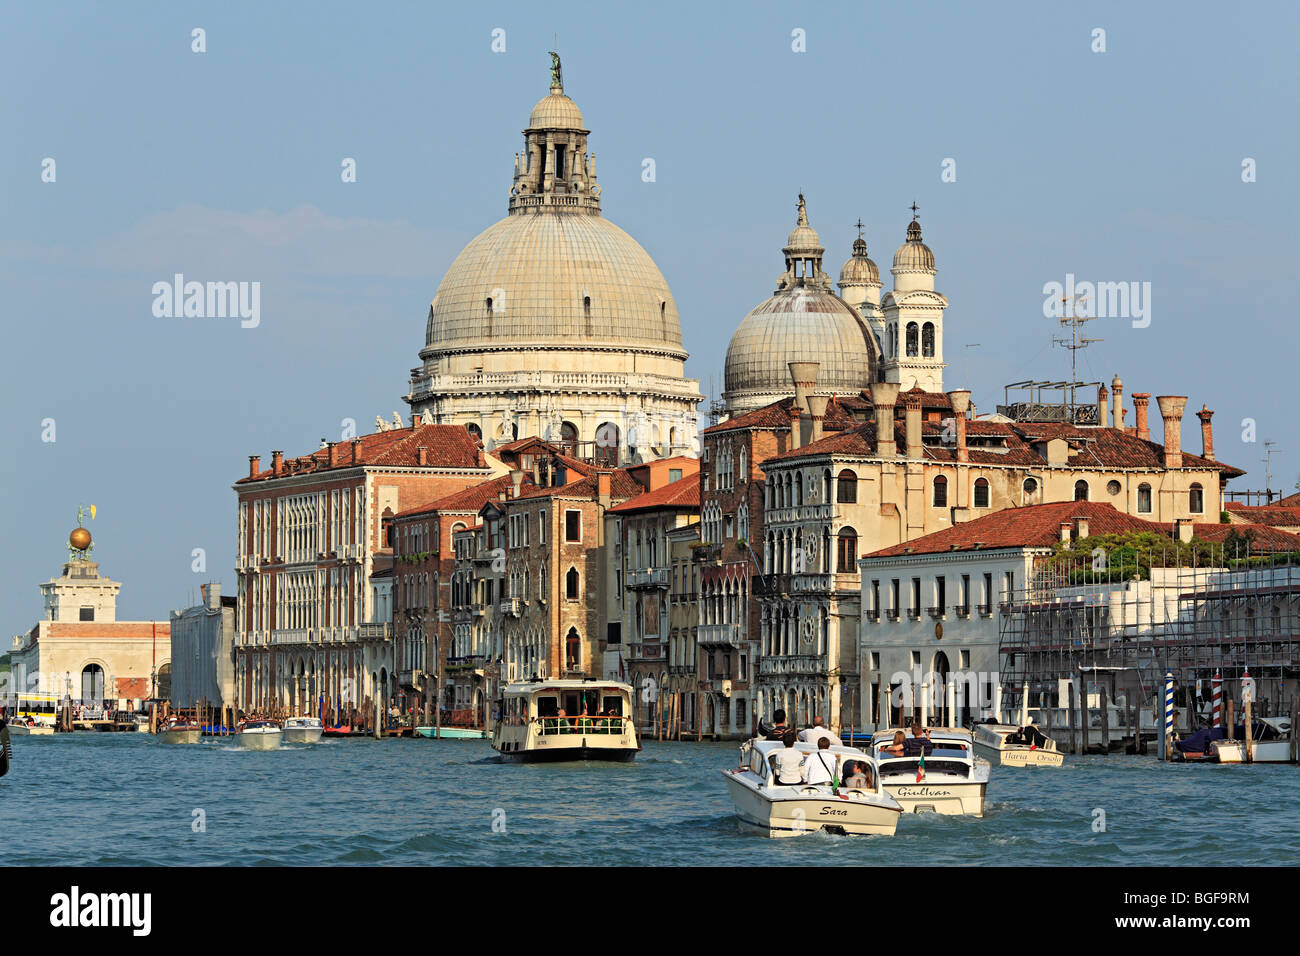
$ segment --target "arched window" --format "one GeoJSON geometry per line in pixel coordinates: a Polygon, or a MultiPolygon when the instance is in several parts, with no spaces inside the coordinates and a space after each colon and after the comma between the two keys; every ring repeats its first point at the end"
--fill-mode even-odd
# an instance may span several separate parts
{"type": "Polygon", "coordinates": [[[987,479],[981,477],[976,479],[974,486],[974,496],[973,494],[974,507],[979,508],[988,508],[990,505],[989,483],[987,479]]]}
{"type": "Polygon", "coordinates": [[[572,566],[566,574],[565,581],[565,585],[566,599],[574,601],[579,600],[580,586],[580,579],[579,572],[572,566]]]}
{"type": "Polygon", "coordinates": [[[1194,483],[1190,486],[1189,493],[1189,511],[1193,514],[1202,514],[1204,511],[1204,496],[1202,484],[1194,483]]]}
{"type": "Polygon", "coordinates": [[[919,347],[918,348],[919,328],[918,323],[912,322],[907,324],[906,329],[906,355],[909,357],[914,357],[918,355],[919,347]]]}
{"type": "Polygon", "coordinates": [[[492,315],[494,310],[493,303],[493,299],[490,297],[488,297],[485,302],[487,314],[490,316],[492,315]]]}
{"type": "Polygon", "coordinates": [[[93,705],[104,700],[105,688],[105,677],[103,669],[97,664],[88,664],[83,670],[81,677],[81,700],[88,705],[93,705]]]}
{"type": "Polygon", "coordinates": [[[1152,512],[1152,492],[1151,487],[1148,483],[1143,483],[1138,486],[1137,495],[1137,511],[1141,514],[1148,514],[1152,512]]]}
{"type": "Polygon", "coordinates": [[[947,479],[944,475],[939,475],[934,478],[933,485],[933,496],[932,503],[934,507],[947,507],[947,479]]]}
{"type": "Polygon", "coordinates": [[[1074,501],[1089,501],[1089,487],[1086,480],[1081,479],[1076,481],[1074,488],[1074,501]]]}
{"type": "Polygon", "coordinates": [[[821,499],[823,503],[830,503],[831,499],[832,477],[830,470],[826,469],[823,475],[821,499]]]}
{"type": "Polygon", "coordinates": [[[611,422],[604,422],[596,430],[595,452],[594,457],[596,465],[604,467],[614,467],[618,465],[621,434],[619,427],[611,422]]]}
{"type": "Polygon", "coordinates": [[[857,475],[850,469],[844,469],[839,474],[837,480],[837,492],[836,499],[838,503],[857,503],[857,475]]]}
{"type": "Polygon", "coordinates": [[[856,531],[850,527],[844,527],[837,535],[837,570],[842,573],[850,573],[856,571],[857,545],[857,538],[856,531]]]}
{"type": "Polygon", "coordinates": [[[1032,476],[1024,479],[1022,486],[1023,491],[1026,496],[1032,496],[1036,494],[1038,490],[1038,481],[1032,476]]]}
{"type": "Polygon", "coordinates": [[[482,434],[481,429],[477,423],[471,423],[466,424],[467,431],[478,441],[482,441],[482,434]]]}
{"type": "Polygon", "coordinates": [[[566,635],[565,646],[565,653],[566,669],[575,670],[581,668],[581,642],[576,628],[571,627],[566,635]]]}
{"type": "Polygon", "coordinates": [[[922,355],[925,357],[935,357],[935,328],[934,324],[930,322],[926,322],[922,328],[922,355]]]}
{"type": "Polygon", "coordinates": [[[578,429],[573,423],[566,421],[561,423],[560,436],[561,452],[571,457],[576,457],[578,441],[578,429]]]}

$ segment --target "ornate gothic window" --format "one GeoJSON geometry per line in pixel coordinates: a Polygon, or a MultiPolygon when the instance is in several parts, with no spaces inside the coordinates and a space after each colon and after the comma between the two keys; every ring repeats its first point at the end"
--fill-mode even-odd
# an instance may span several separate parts
{"type": "Polygon", "coordinates": [[[856,531],[850,527],[844,527],[837,536],[837,570],[842,573],[851,573],[856,571],[857,545],[857,538],[856,531]]]}

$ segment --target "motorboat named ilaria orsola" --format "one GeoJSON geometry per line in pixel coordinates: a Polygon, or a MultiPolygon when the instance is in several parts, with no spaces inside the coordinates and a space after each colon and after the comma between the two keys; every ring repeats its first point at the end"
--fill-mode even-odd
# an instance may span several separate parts
{"type": "Polygon", "coordinates": [[[896,736],[905,732],[895,729],[877,731],[872,737],[871,752],[878,762],[880,775],[885,791],[897,799],[906,812],[934,812],[945,815],[963,815],[982,816],[991,766],[988,761],[974,756],[972,734],[964,729],[930,728],[928,736],[909,744],[903,744],[901,754],[894,749],[896,736]]]}
{"type": "Polygon", "coordinates": [[[740,767],[723,771],[738,820],[743,828],[753,829],[770,837],[799,836],[820,830],[838,835],[894,835],[902,810],[901,804],[883,790],[876,762],[864,752],[853,747],[833,745],[820,751],[814,743],[796,742],[792,747],[803,756],[805,765],[815,759],[838,760],[838,771],[842,772],[850,760],[861,765],[867,782],[865,786],[833,788],[830,783],[801,782],[791,785],[778,782],[769,758],[786,748],[782,742],[753,739],[742,745],[740,767]]]}
{"type": "Polygon", "coordinates": [[[630,762],[640,749],[633,717],[631,686],[620,681],[578,680],[545,680],[511,683],[504,689],[501,704],[501,718],[494,729],[491,745],[505,759],[515,761],[609,760],[630,762]]]}
{"type": "Polygon", "coordinates": [[[319,718],[308,716],[288,717],[283,724],[283,734],[282,738],[284,743],[299,743],[314,744],[320,740],[324,732],[323,722],[319,718]]]}
{"type": "Polygon", "coordinates": [[[237,741],[242,748],[253,750],[272,750],[278,748],[282,740],[283,730],[279,722],[267,719],[249,719],[240,723],[236,730],[237,741]]]}
{"type": "Polygon", "coordinates": [[[987,760],[993,765],[1019,767],[1060,767],[1063,763],[1063,753],[1057,749],[1055,741],[1045,736],[1032,725],[1028,725],[1023,728],[1006,724],[977,724],[974,729],[973,742],[976,755],[987,760]]]}

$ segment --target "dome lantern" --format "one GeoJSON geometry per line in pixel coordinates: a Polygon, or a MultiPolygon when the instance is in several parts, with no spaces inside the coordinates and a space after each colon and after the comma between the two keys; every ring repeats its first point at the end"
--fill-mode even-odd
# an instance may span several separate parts
{"type": "Polygon", "coordinates": [[[600,215],[600,188],[596,182],[594,155],[587,153],[587,138],[590,131],[585,128],[582,113],[574,101],[564,93],[559,55],[552,52],[551,84],[547,95],[537,102],[530,114],[528,128],[524,130],[525,148],[522,154],[516,154],[513,181],[510,191],[509,212],[513,214],[532,212],[541,209],[600,215]]]}

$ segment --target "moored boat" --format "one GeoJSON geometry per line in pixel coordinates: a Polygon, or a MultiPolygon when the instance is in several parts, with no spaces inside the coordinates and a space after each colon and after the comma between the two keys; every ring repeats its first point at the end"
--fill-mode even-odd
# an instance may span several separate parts
{"type": "Polygon", "coordinates": [[[440,728],[436,726],[416,726],[415,733],[424,738],[453,739],[484,739],[489,736],[483,728],[472,728],[444,726],[440,728]]]}
{"type": "Polygon", "coordinates": [[[793,746],[804,755],[832,754],[840,758],[841,767],[848,760],[860,761],[870,768],[868,786],[861,788],[840,787],[837,792],[828,784],[802,783],[789,785],[777,784],[768,757],[785,748],[782,742],[753,739],[741,746],[741,766],[723,771],[739,824],[770,837],[799,836],[819,830],[840,835],[893,835],[903,810],[901,804],[884,790],[875,761],[858,748],[834,745],[819,751],[815,744],[799,742],[793,746]]]}
{"type": "Polygon", "coordinates": [[[506,685],[501,702],[501,718],[492,735],[492,747],[509,761],[632,760],[640,749],[632,714],[632,687],[622,682],[585,679],[518,682],[506,685]]]}
{"type": "Polygon", "coordinates": [[[269,750],[278,748],[281,742],[283,734],[282,727],[277,721],[266,719],[251,719],[241,722],[237,727],[236,736],[239,746],[252,750],[269,750]]]}
{"type": "Polygon", "coordinates": [[[313,744],[319,742],[324,732],[323,722],[319,718],[308,716],[288,717],[283,724],[283,734],[282,739],[284,743],[300,743],[313,744]]]}
{"type": "MultiPolygon", "coordinates": [[[[1291,719],[1284,716],[1255,718],[1255,738],[1251,744],[1250,763],[1292,763],[1291,719]]],[[[1210,742],[1210,751],[1220,763],[1247,763],[1246,742],[1241,738],[1244,734],[1244,724],[1235,740],[1218,739],[1210,742]]]]}
{"type": "Polygon", "coordinates": [[[974,755],[972,735],[968,730],[953,728],[930,728],[929,733],[930,751],[922,755],[896,755],[887,751],[898,731],[894,729],[877,731],[873,736],[870,753],[878,762],[880,778],[886,792],[896,798],[906,812],[935,812],[940,814],[982,816],[991,763],[974,755]]]}
{"type": "Polygon", "coordinates": [[[1038,732],[1032,744],[1024,741],[1022,728],[1007,724],[976,724],[972,737],[975,754],[996,766],[1062,767],[1064,754],[1058,750],[1054,741],[1038,732]]]}
{"type": "Polygon", "coordinates": [[[197,721],[174,717],[167,720],[158,730],[156,735],[160,743],[173,744],[197,744],[201,742],[202,729],[197,721]]]}

